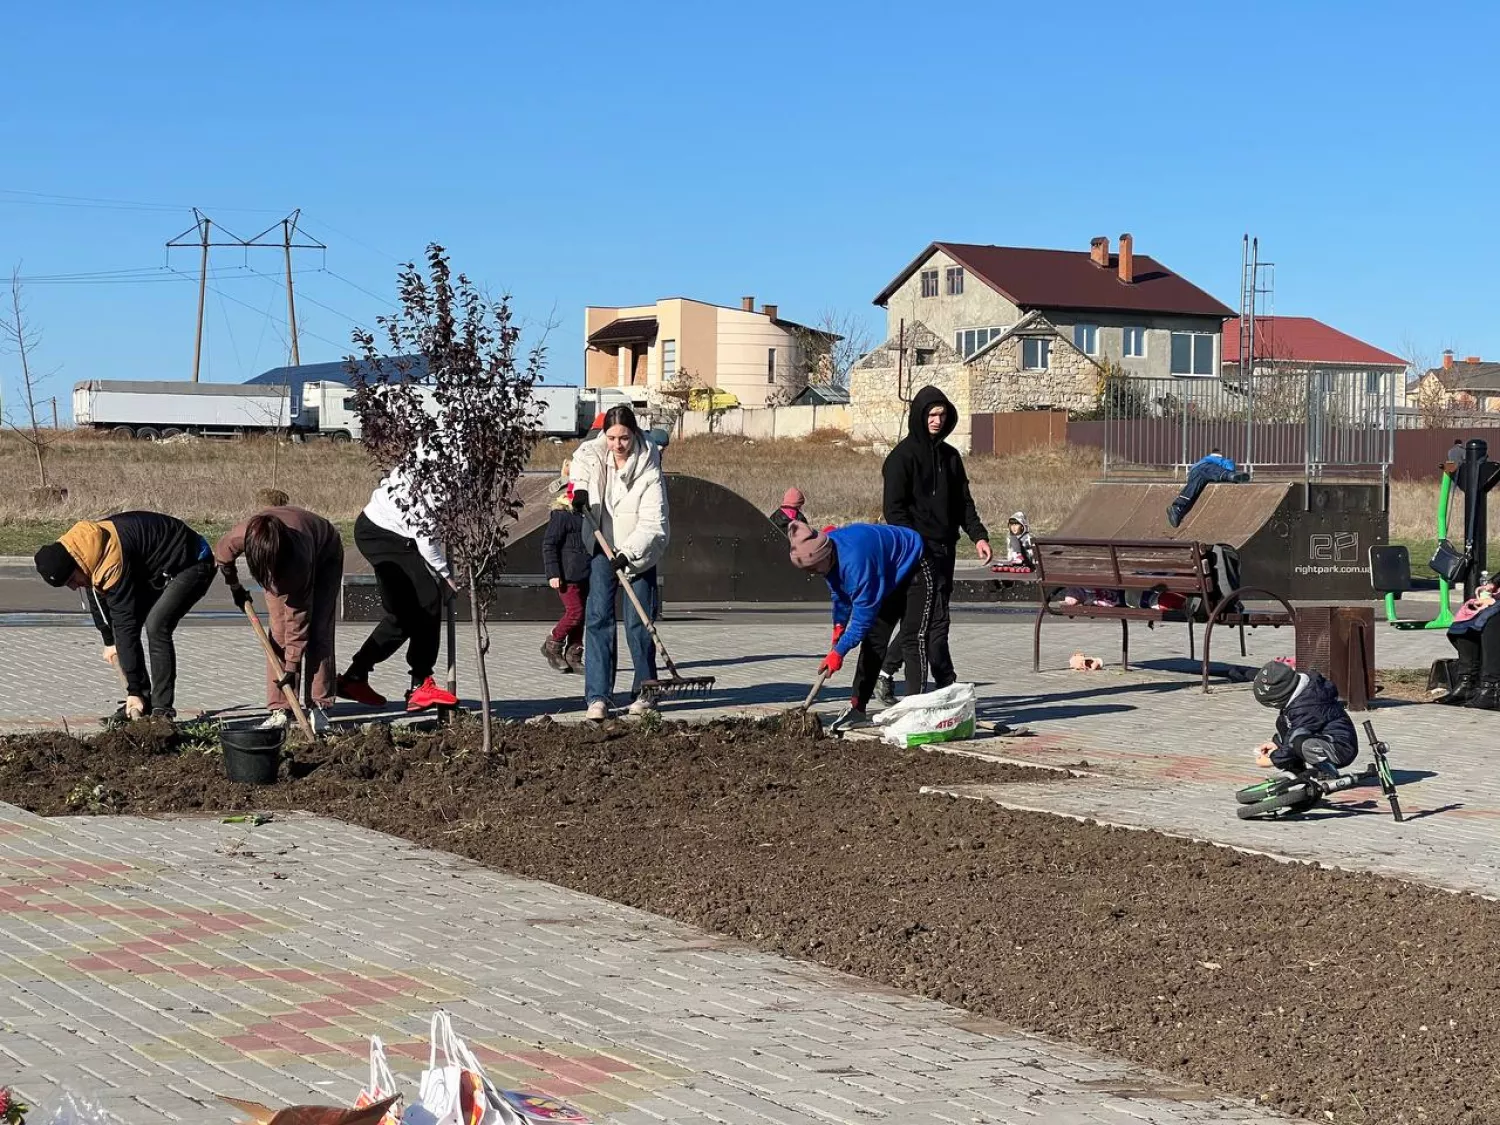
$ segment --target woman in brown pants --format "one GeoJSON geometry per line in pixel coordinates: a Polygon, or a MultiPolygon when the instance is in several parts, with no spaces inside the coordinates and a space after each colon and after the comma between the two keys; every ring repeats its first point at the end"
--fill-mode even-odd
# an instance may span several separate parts
{"type": "Polygon", "coordinates": [[[337,528],[327,520],[301,508],[283,506],[263,510],[230,530],[216,545],[213,553],[237,606],[243,607],[250,598],[240,582],[235,562],[242,554],[253,578],[264,589],[270,617],[270,638],[286,674],[278,681],[267,668],[267,704],[272,713],[264,725],[276,728],[290,724],[282,686],[297,690],[299,673],[305,664],[312,677],[312,699],[317,710],[312,717],[315,727],[326,727],[327,721],[321,710],[333,704],[336,692],[335,630],[343,576],[343,547],[337,528]]]}

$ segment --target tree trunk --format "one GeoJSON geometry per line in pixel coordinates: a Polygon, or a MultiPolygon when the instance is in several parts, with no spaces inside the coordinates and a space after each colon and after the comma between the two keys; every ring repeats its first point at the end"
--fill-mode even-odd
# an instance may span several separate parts
{"type": "Polygon", "coordinates": [[[33,426],[33,446],[37,463],[39,478],[39,486],[45,488],[47,484],[44,456],[43,443],[33,426]]]}
{"type": "Polygon", "coordinates": [[[482,730],[482,751],[487,755],[491,748],[491,704],[486,665],[487,640],[483,609],[479,596],[477,582],[471,578],[470,584],[471,604],[471,616],[474,622],[477,668],[480,687],[482,730]]]}

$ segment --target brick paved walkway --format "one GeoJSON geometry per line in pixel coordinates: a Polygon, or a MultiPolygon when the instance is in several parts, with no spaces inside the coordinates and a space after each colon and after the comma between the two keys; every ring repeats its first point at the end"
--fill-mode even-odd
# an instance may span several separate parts
{"type": "Polygon", "coordinates": [[[312,817],[289,817],[253,829],[209,819],[38,818],[0,804],[0,1081],[43,1103],[63,1088],[96,1097],[120,1123],[228,1121],[212,1095],[225,1093],[267,1102],[351,1100],[364,1074],[368,1034],[384,1037],[399,1078],[414,1080],[426,1057],[426,1024],[434,1006],[446,1007],[500,1085],[548,1092],[620,1125],[675,1123],[991,1123],[1270,1123],[1281,1119],[1067,1047],[1011,1031],[940,1004],[870,987],[830,971],[748,950],[636,910],[494,871],[372,832],[312,817]]]}
{"type": "MultiPolygon", "coordinates": [[[[122,1121],[205,1120],[197,1101],[214,1090],[256,1097],[348,1096],[362,1074],[363,1035],[380,1031],[408,1076],[432,1005],[447,1005],[501,1079],[544,1088],[621,1122],[694,1121],[1174,1122],[1275,1120],[1249,1108],[1119,1092],[1162,1090],[1162,1080],[1001,1028],[979,1027],[942,1005],[879,992],[819,969],[738,949],[672,923],[546,885],[526,882],[353,828],[304,817],[251,829],[198,820],[40,820],[0,805],[0,977],[21,1002],[0,1012],[0,1083],[13,1068],[34,1096],[59,1083],[101,1092],[122,1121]]],[[[1242,683],[1201,696],[1184,661],[1179,630],[1137,631],[1134,673],[1029,672],[1030,632],[1012,618],[971,613],[954,627],[959,669],[981,682],[982,716],[1031,728],[1031,736],[987,740],[984,750],[1046,765],[1088,763],[1087,775],[1063,785],[1008,786],[983,795],[1026,807],[1140,826],[1500,894],[1500,787],[1487,767],[1500,716],[1421,706],[1381,706],[1373,717],[1392,748],[1410,821],[1394,825],[1371,789],[1352,792],[1340,809],[1295,823],[1254,824],[1234,818],[1231,789],[1258,774],[1248,757],[1271,720],[1242,683]]],[[[667,640],[685,668],[719,675],[717,694],[674,715],[773,710],[800,698],[828,635],[820,615],[734,615],[667,621],[667,640]]],[[[0,628],[0,725],[7,729],[89,722],[119,696],[89,629],[52,626],[0,628]]],[[[261,693],[259,655],[248,629],[194,625],[182,631],[183,703],[216,710],[255,703],[261,693]]],[[[497,627],[493,679],[506,715],[578,714],[577,683],[540,665],[537,626],[497,627]]],[[[1059,670],[1075,648],[1116,660],[1118,633],[1107,626],[1059,625],[1045,635],[1044,666],[1059,670]]],[[[1377,657],[1382,666],[1420,666],[1448,650],[1441,636],[1380,631],[1377,657]]],[[[1290,651],[1289,633],[1252,635],[1247,665],[1290,651]]],[[[382,669],[376,686],[395,692],[402,669],[382,669]]],[[[1217,652],[1239,661],[1232,637],[1217,652]]]]}

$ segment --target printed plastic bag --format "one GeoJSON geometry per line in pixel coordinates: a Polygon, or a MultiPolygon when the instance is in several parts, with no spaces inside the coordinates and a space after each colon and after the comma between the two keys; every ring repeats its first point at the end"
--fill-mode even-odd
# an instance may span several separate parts
{"type": "MultiPolygon", "coordinates": [[[[361,1090],[354,1103],[354,1109],[364,1108],[397,1093],[396,1081],[389,1067],[382,1041],[378,1036],[371,1036],[369,1057],[370,1073],[367,1086],[361,1090]]],[[[382,1117],[378,1125],[397,1125],[401,1120],[402,1103],[399,1099],[382,1117]]]]}
{"type": "Polygon", "coordinates": [[[592,1125],[591,1119],[574,1107],[543,1095],[508,1090],[500,1091],[500,1095],[515,1118],[522,1125],[535,1125],[546,1122],[562,1122],[566,1125],[592,1125]]]}
{"type": "Polygon", "coordinates": [[[973,738],[975,731],[976,692],[974,684],[955,684],[948,687],[906,698],[876,715],[873,720],[881,729],[882,738],[891,745],[904,748],[973,738]]]}

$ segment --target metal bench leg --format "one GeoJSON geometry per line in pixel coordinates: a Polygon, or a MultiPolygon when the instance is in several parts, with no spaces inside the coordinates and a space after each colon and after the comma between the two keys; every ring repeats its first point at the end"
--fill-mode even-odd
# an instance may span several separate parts
{"type": "Polygon", "coordinates": [[[1034,626],[1033,667],[1033,673],[1040,672],[1040,634],[1044,617],[1046,613],[1045,602],[1037,614],[1034,626]]]}
{"type": "Polygon", "coordinates": [[[1126,671],[1130,671],[1129,656],[1129,621],[1125,618],[1121,618],[1122,634],[1122,670],[1126,671]]]}
{"type": "Polygon", "coordinates": [[[1242,622],[1238,627],[1240,652],[1242,657],[1247,656],[1245,633],[1245,628],[1242,622]]]}
{"type": "Polygon", "coordinates": [[[1210,672],[1210,661],[1211,639],[1215,621],[1212,614],[1206,624],[1204,642],[1204,650],[1202,664],[1202,689],[1205,694],[1210,692],[1209,678],[1210,672]]]}
{"type": "Polygon", "coordinates": [[[1187,619],[1187,626],[1189,633],[1189,647],[1190,651],[1189,655],[1190,661],[1196,659],[1195,644],[1195,637],[1193,621],[1191,615],[1187,619]]]}

